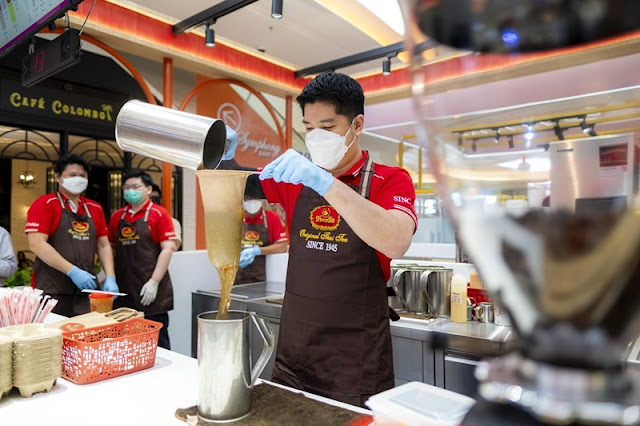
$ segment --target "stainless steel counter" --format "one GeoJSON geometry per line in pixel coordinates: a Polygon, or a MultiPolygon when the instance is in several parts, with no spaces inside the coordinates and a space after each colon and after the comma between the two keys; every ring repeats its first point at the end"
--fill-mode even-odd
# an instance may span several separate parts
{"type": "MultiPolygon", "coordinates": [[[[447,318],[423,319],[402,318],[398,321],[391,323],[391,334],[395,336],[430,342],[436,334],[446,338],[449,347],[482,355],[490,355],[495,356],[506,352],[512,344],[513,335],[511,327],[499,326],[492,323],[480,323],[476,321],[471,321],[464,323],[454,323],[447,318]]],[[[284,294],[272,294],[267,296],[247,300],[246,305],[247,310],[253,311],[268,318],[280,318],[281,305],[268,301],[282,298],[284,294]]],[[[251,286],[265,285],[270,283],[258,283],[251,286]]]]}

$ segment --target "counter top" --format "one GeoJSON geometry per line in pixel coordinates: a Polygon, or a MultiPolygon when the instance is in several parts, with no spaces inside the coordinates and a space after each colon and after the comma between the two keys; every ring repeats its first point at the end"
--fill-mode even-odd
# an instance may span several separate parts
{"type": "MultiPolygon", "coordinates": [[[[39,425],[62,424],[66,426],[109,426],[124,425],[187,426],[175,417],[175,411],[180,408],[187,408],[197,404],[198,369],[197,360],[162,348],[157,348],[155,365],[148,369],[105,380],[92,384],[78,385],[60,377],[49,392],[38,393],[29,398],[22,398],[15,387],[8,396],[0,398],[0,425],[39,425]]],[[[364,414],[371,414],[370,411],[319,396],[303,392],[307,396],[316,400],[364,414]]],[[[293,391],[293,389],[270,382],[258,379],[258,383],[263,382],[293,391]]]]}

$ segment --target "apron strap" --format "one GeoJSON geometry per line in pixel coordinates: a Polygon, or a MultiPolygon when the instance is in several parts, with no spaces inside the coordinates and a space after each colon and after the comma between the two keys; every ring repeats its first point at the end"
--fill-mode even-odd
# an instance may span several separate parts
{"type": "MultiPolygon", "coordinates": [[[[59,190],[57,193],[56,191],[56,196],[58,199],[61,205],[62,210],[66,210],[65,202],[63,200],[61,196],[59,190]]],[[[87,207],[85,202],[85,207],[84,209],[89,219],[92,219],[92,216],[89,210],[88,205],[87,207]]],[[[80,203],[80,201],[77,207],[79,210],[80,203]]]]}
{"type": "Polygon", "coordinates": [[[364,166],[361,170],[361,182],[360,195],[367,199],[369,199],[371,185],[371,181],[374,174],[373,160],[367,151],[367,157],[365,161],[366,164],[364,166]]]}
{"type": "Polygon", "coordinates": [[[91,218],[92,220],[92,216],[89,209],[88,205],[85,202],[85,209],[84,207],[85,212],[90,220],[91,218]]]}
{"type": "Polygon", "coordinates": [[[149,203],[145,213],[144,220],[145,223],[147,223],[150,212],[151,206],[152,208],[153,203],[149,203]]]}
{"type": "Polygon", "coordinates": [[[56,196],[58,199],[60,203],[62,209],[64,210],[66,209],[64,201],[63,201],[61,196],[59,192],[56,192],[56,196]]]}
{"type": "MultiPolygon", "coordinates": [[[[149,203],[147,208],[146,209],[144,217],[144,219],[143,219],[145,223],[149,220],[148,219],[151,207],[152,207],[153,203],[149,203]]],[[[124,220],[126,215],[128,212],[127,208],[126,210],[125,208],[121,217],[121,220],[124,220]]]]}

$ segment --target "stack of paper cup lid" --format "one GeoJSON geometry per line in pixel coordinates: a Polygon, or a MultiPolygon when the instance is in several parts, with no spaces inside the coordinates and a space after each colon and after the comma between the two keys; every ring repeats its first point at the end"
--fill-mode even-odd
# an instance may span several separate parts
{"type": "Polygon", "coordinates": [[[0,335],[0,399],[12,389],[12,349],[13,339],[9,337],[0,335]]]}
{"type": "Polygon", "coordinates": [[[29,397],[38,392],[50,390],[61,375],[62,349],[62,333],[59,329],[49,328],[42,324],[24,324],[0,329],[0,334],[9,335],[13,338],[13,367],[12,376],[13,386],[18,388],[22,397],[29,397]]]}

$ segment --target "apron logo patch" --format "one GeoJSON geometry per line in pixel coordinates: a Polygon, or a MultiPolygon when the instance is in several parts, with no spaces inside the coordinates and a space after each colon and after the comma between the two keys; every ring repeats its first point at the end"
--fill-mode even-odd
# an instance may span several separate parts
{"type": "Polygon", "coordinates": [[[245,240],[250,241],[248,242],[253,242],[257,241],[260,237],[259,233],[251,230],[252,231],[247,231],[245,234],[245,240]]]}
{"type": "Polygon", "coordinates": [[[87,222],[76,221],[72,221],[72,225],[70,229],[68,229],[68,234],[70,234],[73,239],[83,241],[88,241],[90,238],[89,227],[89,223],[87,222]]]}
{"type": "Polygon", "coordinates": [[[72,221],[72,226],[76,232],[81,233],[87,232],[89,228],[89,224],[88,222],[72,221]]]}
{"type": "Polygon", "coordinates": [[[132,226],[122,227],[120,234],[121,232],[121,236],[118,239],[118,241],[125,245],[135,243],[135,239],[136,240],[140,239],[140,237],[136,232],[136,228],[132,226]]]}
{"type": "Polygon", "coordinates": [[[331,206],[327,205],[314,208],[310,213],[310,220],[311,226],[315,229],[326,231],[332,231],[337,229],[340,223],[341,218],[337,211],[331,206]]]}

